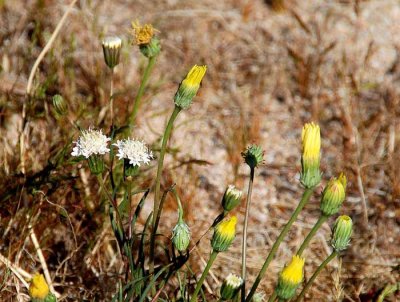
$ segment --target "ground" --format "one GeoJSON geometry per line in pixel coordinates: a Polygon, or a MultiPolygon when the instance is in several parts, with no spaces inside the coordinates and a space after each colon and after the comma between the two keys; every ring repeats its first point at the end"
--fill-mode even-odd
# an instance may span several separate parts
{"type": "MultiPolygon", "coordinates": [[[[109,123],[105,108],[108,101],[110,74],[103,60],[101,41],[105,35],[118,35],[123,39],[122,60],[115,71],[115,102],[116,122],[122,124],[136,94],[146,62],[136,46],[131,44],[130,22],[153,23],[161,40],[162,50],[151,76],[132,136],[145,140],[157,154],[162,133],[173,106],[172,99],[179,83],[193,64],[206,64],[208,69],[199,94],[190,108],[179,115],[171,139],[163,185],[177,183],[193,238],[198,239],[219,212],[221,197],[227,184],[234,184],[246,191],[249,172],[240,155],[249,143],[260,144],[265,151],[265,163],[257,169],[250,215],[248,263],[250,280],[254,279],[276,237],[300,199],[303,190],[299,181],[302,124],[313,120],[321,126],[323,181],[316,194],[300,215],[259,289],[268,297],[276,283],[277,274],[300,244],[318,217],[320,192],[328,180],[343,171],[349,179],[346,200],[340,212],[353,218],[355,226],[350,248],[322,272],[307,296],[308,301],[373,301],[382,288],[399,280],[400,210],[399,98],[400,66],[400,7],[395,0],[347,1],[283,1],[284,7],[276,6],[277,1],[246,0],[200,1],[78,1],[35,75],[31,101],[27,102],[26,89],[31,68],[67,8],[69,1],[4,1],[0,2],[0,83],[1,183],[0,224],[1,284],[0,301],[27,301],[27,292],[20,280],[4,264],[6,258],[16,267],[31,274],[42,269],[32,241],[32,228],[37,236],[56,289],[65,301],[105,301],[116,289],[115,275],[123,267],[106,217],[101,211],[101,194],[95,178],[91,176],[85,163],[76,164],[71,161],[71,141],[79,137],[79,131],[70,121],[77,122],[82,129],[94,126],[106,129],[109,123]],[[60,93],[69,104],[68,118],[57,118],[52,108],[52,97],[60,93]],[[23,103],[27,103],[26,151],[21,159],[20,151],[23,103]],[[53,159],[65,147],[62,163],[55,163],[53,159]]],[[[218,258],[205,285],[210,293],[215,292],[226,274],[240,272],[241,227],[232,249],[218,258]]],[[[306,279],[330,252],[329,239],[334,216],[319,230],[306,253],[306,279]]],[[[176,206],[172,199],[167,201],[160,231],[168,235],[177,221],[176,206]]],[[[206,237],[191,259],[192,267],[200,273],[211,247],[206,237]]],[[[156,171],[155,162],[141,176],[139,187],[151,187],[156,171]]],[[[151,192],[140,223],[144,222],[152,207],[151,192]]],[[[235,211],[242,223],[245,203],[235,211]]],[[[393,295],[386,301],[397,301],[393,295]]]]}

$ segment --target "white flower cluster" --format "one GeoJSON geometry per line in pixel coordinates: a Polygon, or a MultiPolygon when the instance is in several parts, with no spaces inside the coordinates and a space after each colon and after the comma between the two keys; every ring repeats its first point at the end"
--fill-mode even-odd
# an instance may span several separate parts
{"type": "Polygon", "coordinates": [[[234,274],[230,273],[226,279],[225,282],[226,280],[227,285],[232,286],[230,287],[236,288],[240,287],[242,285],[243,281],[241,277],[237,276],[234,274]]]}
{"type": "Polygon", "coordinates": [[[78,140],[74,142],[77,145],[73,149],[71,156],[83,156],[88,159],[91,155],[101,155],[105,154],[111,150],[107,147],[108,143],[111,139],[104,135],[101,130],[94,130],[89,128],[89,130],[84,130],[78,140]]]}
{"type": "Polygon", "coordinates": [[[153,157],[152,153],[144,143],[140,141],[132,139],[127,139],[125,140],[119,140],[113,145],[117,146],[118,150],[117,156],[121,159],[129,159],[129,164],[136,166],[140,166],[142,162],[144,164],[148,164],[153,157]]]}

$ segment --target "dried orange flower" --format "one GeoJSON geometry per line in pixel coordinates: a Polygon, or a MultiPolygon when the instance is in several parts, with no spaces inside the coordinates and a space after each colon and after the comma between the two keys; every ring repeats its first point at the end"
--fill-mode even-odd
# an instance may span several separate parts
{"type": "Polygon", "coordinates": [[[157,30],[153,28],[154,27],[150,24],[146,24],[142,26],[141,27],[140,23],[137,21],[131,23],[133,31],[132,31],[134,38],[134,43],[140,46],[140,45],[144,45],[149,44],[154,35],[157,30]]]}

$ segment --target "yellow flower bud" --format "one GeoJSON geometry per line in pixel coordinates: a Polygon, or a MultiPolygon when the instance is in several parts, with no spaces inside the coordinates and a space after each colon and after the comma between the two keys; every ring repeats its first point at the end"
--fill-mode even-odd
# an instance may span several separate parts
{"type": "Polygon", "coordinates": [[[345,194],[346,184],[347,183],[345,175],[342,173],[338,179],[334,178],[331,179],[325,188],[323,192],[320,206],[321,210],[324,215],[329,216],[338,213],[339,210],[345,198],[345,194]]]}
{"type": "Polygon", "coordinates": [[[302,183],[305,187],[310,188],[314,187],[319,184],[321,179],[320,166],[320,151],[321,145],[320,130],[319,126],[311,122],[306,124],[303,128],[302,133],[302,156],[301,161],[302,165],[301,180],[302,183]]]}
{"type": "Polygon", "coordinates": [[[193,99],[196,95],[207,69],[207,66],[202,66],[194,65],[185,78],[181,83],[175,95],[174,99],[175,105],[183,109],[188,109],[191,104],[193,99]]]}
{"type": "Polygon", "coordinates": [[[31,283],[29,289],[30,297],[33,299],[45,299],[49,293],[49,288],[47,284],[43,275],[38,273],[36,273],[31,281],[31,283]]]}
{"type": "Polygon", "coordinates": [[[280,274],[276,291],[278,297],[285,300],[290,299],[294,296],[297,288],[303,280],[303,271],[305,259],[297,255],[292,257],[291,262],[284,268],[280,274]]]}
{"type": "Polygon", "coordinates": [[[211,242],[212,247],[214,251],[219,252],[225,251],[229,248],[233,241],[235,237],[236,233],[236,226],[237,220],[236,216],[232,216],[232,217],[224,220],[217,224],[215,228],[213,236],[211,242]]]}

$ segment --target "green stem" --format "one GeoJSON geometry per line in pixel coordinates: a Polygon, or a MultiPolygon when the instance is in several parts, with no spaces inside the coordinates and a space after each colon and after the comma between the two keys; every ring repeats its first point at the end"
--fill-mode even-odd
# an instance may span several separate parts
{"type": "Polygon", "coordinates": [[[246,284],[246,265],[247,243],[247,238],[248,220],[250,208],[252,191],[254,179],[254,167],[250,167],[250,177],[249,181],[247,198],[246,203],[246,211],[245,215],[243,231],[242,250],[242,271],[241,275],[243,282],[241,292],[241,301],[244,302],[245,300],[246,292],[245,288],[246,284]]]}
{"type": "Polygon", "coordinates": [[[246,298],[245,302],[250,302],[258,286],[266,272],[269,265],[273,259],[280,245],[284,238],[287,234],[290,228],[305,205],[309,200],[315,188],[306,188],[303,194],[302,198],[300,202],[287,223],[276,240],[272,247],[270,252],[267,257],[249,293],[246,298]]]}
{"type": "Polygon", "coordinates": [[[276,298],[277,298],[277,294],[275,290],[269,299],[268,302],[275,302],[276,298]]]}
{"type": "Polygon", "coordinates": [[[331,260],[335,258],[338,254],[338,252],[337,251],[333,251],[321,264],[314,273],[305,286],[295,301],[295,302],[299,302],[303,299],[306,292],[311,286],[313,282],[319,274],[331,260]]]}
{"type": "MultiPolygon", "coordinates": [[[[154,197],[153,214],[154,212],[152,226],[153,224],[153,233],[155,233],[156,224],[156,220],[158,216],[159,209],[160,203],[160,198],[161,178],[163,167],[164,159],[166,151],[168,141],[172,131],[174,121],[178,115],[181,110],[179,107],[175,106],[174,110],[171,115],[166,127],[163,137],[162,144],[158,161],[157,176],[156,176],[154,197]]],[[[149,271],[151,275],[154,271],[154,244],[150,246],[150,256],[149,254],[151,260],[149,264],[149,271]]],[[[151,240],[155,240],[152,237],[151,240]]]]}
{"type": "Polygon", "coordinates": [[[298,256],[301,256],[305,249],[308,245],[310,241],[321,226],[321,225],[330,217],[323,214],[321,214],[321,215],[309,233],[303,242],[299,249],[297,253],[298,256]]]}
{"type": "MultiPolygon", "coordinates": [[[[114,123],[114,108],[113,104],[114,96],[113,97],[114,89],[114,68],[111,68],[111,74],[110,87],[110,91],[109,104],[110,108],[111,124],[113,127],[114,123]]],[[[113,128],[112,126],[111,129],[113,128]]]]}
{"type": "Polygon", "coordinates": [[[117,203],[108,191],[106,187],[102,177],[100,173],[97,177],[99,183],[113,207],[116,213],[118,223],[122,231],[123,231],[123,225],[122,220],[120,216],[117,203]]]}
{"type": "Polygon", "coordinates": [[[145,70],[140,84],[139,89],[134,101],[134,106],[132,112],[129,117],[128,120],[128,124],[132,130],[135,123],[136,116],[139,108],[140,102],[142,97],[150,75],[156,61],[157,56],[154,56],[149,58],[148,63],[145,70]]]}
{"type": "Polygon", "coordinates": [[[183,209],[181,201],[179,195],[177,193],[175,188],[173,188],[172,191],[176,199],[178,207],[178,216],[179,214],[178,221],[181,222],[182,222],[183,218],[183,209]]]}
{"type": "Polygon", "coordinates": [[[197,296],[208,273],[212,265],[218,254],[218,252],[214,251],[211,254],[206,266],[197,284],[194,292],[190,300],[190,302],[196,302],[197,300],[197,296]]]}

